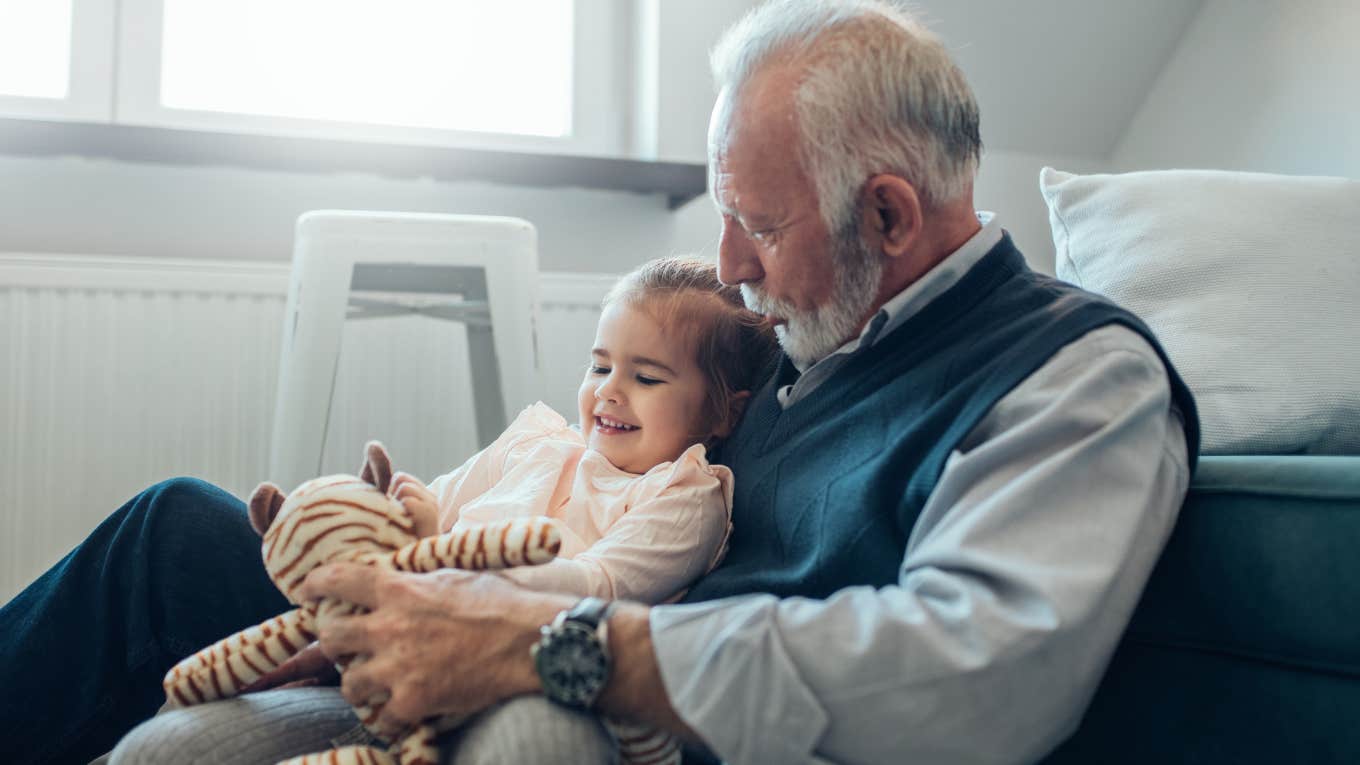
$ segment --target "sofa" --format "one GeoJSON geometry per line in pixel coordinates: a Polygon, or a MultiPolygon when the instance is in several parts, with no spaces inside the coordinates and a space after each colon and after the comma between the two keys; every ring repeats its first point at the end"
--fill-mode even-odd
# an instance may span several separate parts
{"type": "Polygon", "coordinates": [[[1077,176],[1046,169],[1040,179],[1053,226],[1059,276],[1109,296],[1140,314],[1158,334],[1197,398],[1204,432],[1203,455],[1172,534],[1081,724],[1045,763],[1360,763],[1360,183],[1345,180],[1194,171],[1077,176]]]}
{"type": "Polygon", "coordinates": [[[1175,528],[1128,629],[1077,732],[1046,763],[1360,763],[1360,456],[1203,456],[1175,528]]]}

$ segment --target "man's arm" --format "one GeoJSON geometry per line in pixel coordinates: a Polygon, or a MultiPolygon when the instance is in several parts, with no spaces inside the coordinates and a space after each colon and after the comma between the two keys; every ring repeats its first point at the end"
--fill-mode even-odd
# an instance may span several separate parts
{"type": "Polygon", "coordinates": [[[609,627],[611,653],[614,658],[614,671],[597,704],[602,711],[623,718],[651,723],[693,741],[702,741],[701,737],[685,723],[672,706],[664,684],[652,641],[649,607],[633,603],[620,603],[610,618],[609,627]]]}
{"type": "Polygon", "coordinates": [[[1178,416],[1170,410],[1167,379],[1150,346],[1125,329],[1113,327],[1095,331],[1070,345],[1002,401],[952,457],[911,534],[897,586],[847,588],[824,600],[755,596],[652,609],[652,641],[674,710],[722,757],[739,762],[1033,761],[1059,742],[1078,723],[1171,528],[1188,482],[1186,448],[1178,416]]]}
{"type": "MultiPolygon", "coordinates": [[[[352,704],[390,695],[378,727],[391,731],[434,714],[469,715],[514,696],[542,691],[530,657],[530,647],[538,640],[540,627],[580,600],[575,596],[532,592],[495,576],[450,570],[423,574],[394,572],[350,564],[335,564],[318,569],[306,578],[305,598],[337,597],[371,608],[367,615],[335,618],[321,629],[320,646],[330,659],[367,654],[371,659],[345,672],[341,690],[352,704]]],[[[615,669],[598,702],[599,709],[630,719],[649,722],[693,739],[694,735],[670,706],[651,645],[647,606],[622,602],[609,620],[610,646],[615,669]]]]}

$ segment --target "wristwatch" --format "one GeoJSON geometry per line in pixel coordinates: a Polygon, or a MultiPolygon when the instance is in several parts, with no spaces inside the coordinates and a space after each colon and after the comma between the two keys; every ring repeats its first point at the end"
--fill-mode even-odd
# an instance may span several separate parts
{"type": "Polygon", "coordinates": [[[552,701],[575,709],[587,709],[594,703],[608,680],[611,666],[607,637],[607,619],[615,604],[593,597],[586,597],[571,609],[560,612],[551,624],[541,627],[539,641],[531,647],[531,655],[545,695],[552,701]]]}

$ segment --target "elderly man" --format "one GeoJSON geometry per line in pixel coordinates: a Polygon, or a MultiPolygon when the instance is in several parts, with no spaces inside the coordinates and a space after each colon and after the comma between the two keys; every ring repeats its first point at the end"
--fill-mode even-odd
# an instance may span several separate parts
{"type": "MultiPolygon", "coordinates": [[[[390,695],[382,724],[393,727],[436,713],[481,715],[459,734],[453,761],[607,761],[612,747],[591,712],[611,714],[661,726],[686,738],[692,756],[744,763],[1034,761],[1076,727],[1175,519],[1193,465],[1199,436],[1193,401],[1147,328],[1120,308],[1030,271],[995,217],[973,210],[972,186],[980,154],[977,107],[963,77],[937,41],[913,20],[881,1],[795,1],[764,4],[728,32],[712,57],[720,93],[709,130],[713,194],[722,218],[719,275],[743,287],[749,306],[776,321],[785,355],[719,456],[738,477],[730,554],[677,605],[606,604],[522,590],[494,576],[453,571],[413,576],[335,565],[308,577],[310,596],[340,596],[373,609],[323,631],[319,648],[331,657],[366,653],[372,659],[344,676],[342,689],[279,690],[162,716],[138,729],[118,750],[126,763],[225,755],[232,743],[308,739],[321,748],[355,724],[345,702],[390,695]]],[[[305,675],[311,666],[300,660],[274,681],[305,675]]]]}

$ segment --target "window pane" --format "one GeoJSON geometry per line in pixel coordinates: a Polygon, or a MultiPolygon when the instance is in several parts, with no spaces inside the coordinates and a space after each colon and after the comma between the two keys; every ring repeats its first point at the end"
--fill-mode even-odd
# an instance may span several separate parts
{"type": "Polygon", "coordinates": [[[68,95],[72,0],[0,0],[0,95],[63,99],[68,95]]]}
{"type": "Polygon", "coordinates": [[[572,0],[509,0],[466,2],[436,0],[165,0],[161,95],[163,106],[176,108],[419,127],[551,136],[569,135],[571,123],[572,0]]]}

